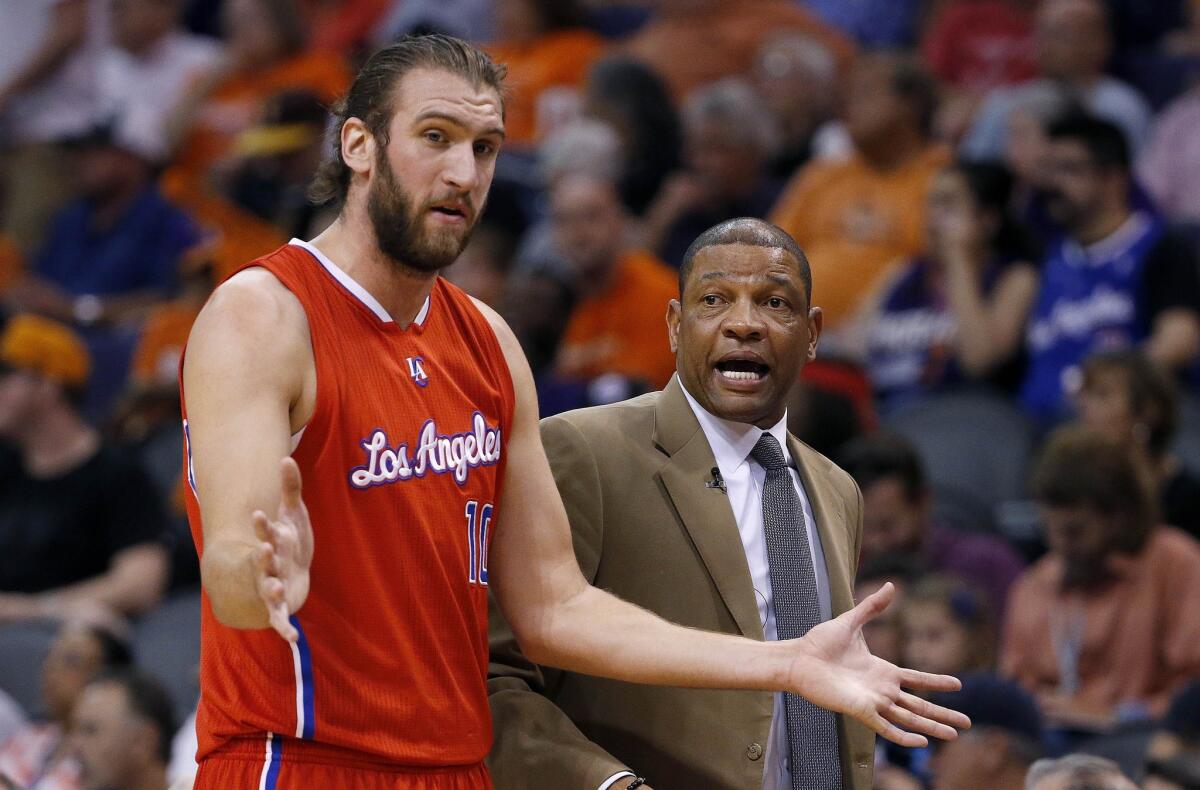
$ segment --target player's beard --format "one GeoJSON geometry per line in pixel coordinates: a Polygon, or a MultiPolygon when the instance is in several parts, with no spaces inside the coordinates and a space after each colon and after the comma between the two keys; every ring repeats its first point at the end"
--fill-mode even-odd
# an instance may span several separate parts
{"type": "Polygon", "coordinates": [[[430,206],[440,201],[456,199],[462,200],[471,211],[470,196],[453,194],[441,196],[414,211],[412,196],[404,189],[384,156],[380,156],[375,178],[369,189],[367,207],[379,250],[399,268],[425,273],[439,271],[455,261],[467,244],[474,226],[473,216],[478,216],[478,212],[472,212],[465,229],[457,232],[452,228],[445,228],[438,232],[429,232],[424,225],[430,206]]]}

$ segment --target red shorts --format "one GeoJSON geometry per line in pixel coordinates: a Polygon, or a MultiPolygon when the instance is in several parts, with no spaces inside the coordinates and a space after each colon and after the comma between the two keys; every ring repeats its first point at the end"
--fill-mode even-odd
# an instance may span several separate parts
{"type": "Polygon", "coordinates": [[[242,748],[222,751],[208,756],[200,764],[193,790],[314,790],[318,788],[329,788],[339,790],[492,790],[493,786],[486,766],[481,762],[473,766],[457,766],[440,768],[356,766],[344,765],[322,759],[312,759],[308,750],[298,749],[301,753],[289,756],[288,745],[300,745],[296,741],[276,735],[263,739],[261,754],[257,757],[242,748]]]}

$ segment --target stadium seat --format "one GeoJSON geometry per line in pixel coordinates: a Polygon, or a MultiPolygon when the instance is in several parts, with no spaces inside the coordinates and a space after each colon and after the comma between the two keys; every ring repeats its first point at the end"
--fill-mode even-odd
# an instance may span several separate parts
{"type": "Polygon", "coordinates": [[[1026,488],[1027,465],[1033,442],[1033,429],[1026,417],[1007,399],[985,391],[963,391],[923,399],[900,407],[886,418],[885,426],[911,441],[923,459],[934,498],[934,516],[943,523],[964,529],[993,531],[996,526],[998,509],[1008,502],[1022,499],[1026,488]]]}
{"type": "Polygon", "coordinates": [[[162,682],[174,702],[177,719],[181,720],[191,712],[198,697],[197,669],[200,652],[200,594],[197,589],[171,596],[160,606],[148,614],[137,624],[133,640],[133,651],[136,663],[162,682]]]}
{"type": "Polygon", "coordinates": [[[51,644],[55,638],[59,629],[57,623],[46,621],[6,625],[0,628],[0,688],[6,692],[29,714],[36,717],[45,713],[41,696],[41,667],[51,644]]]}

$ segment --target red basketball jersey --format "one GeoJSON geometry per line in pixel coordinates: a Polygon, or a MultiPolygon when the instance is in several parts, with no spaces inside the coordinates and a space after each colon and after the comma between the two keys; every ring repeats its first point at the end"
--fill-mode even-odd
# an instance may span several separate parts
{"type": "MultiPolygon", "coordinates": [[[[308,754],[319,761],[414,766],[468,765],[484,759],[492,740],[487,694],[487,549],[498,515],[504,440],[511,424],[514,396],[508,366],[490,325],[464,292],[439,278],[415,323],[401,329],[366,291],[309,245],[295,241],[249,264],[270,270],[303,304],[311,334],[317,381],[316,409],[303,432],[293,439],[314,535],[310,594],[292,620],[302,636],[293,646],[269,630],[251,631],[228,628],[215,619],[207,595],[202,602],[201,698],[197,720],[200,758],[222,750],[271,749],[285,738],[284,758],[308,754]]],[[[203,552],[201,521],[189,464],[188,514],[198,551],[203,552]]]]}

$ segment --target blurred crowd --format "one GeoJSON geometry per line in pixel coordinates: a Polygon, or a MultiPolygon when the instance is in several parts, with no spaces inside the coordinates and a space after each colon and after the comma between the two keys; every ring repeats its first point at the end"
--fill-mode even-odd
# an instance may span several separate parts
{"type": "Polygon", "coordinates": [[[895,581],[902,599],[866,633],[874,652],[914,668],[963,676],[965,689],[948,699],[976,721],[960,740],[931,750],[879,749],[879,790],[1132,786],[1122,773],[1155,790],[1200,787],[1200,183],[1200,8],[1196,0],[26,0],[0,1],[0,786],[161,788],[191,771],[189,725],[176,730],[194,705],[198,567],[180,496],[186,475],[176,374],[189,327],[215,284],[259,255],[324,229],[332,210],[308,200],[308,180],[330,149],[329,111],[370,52],[404,35],[443,31],[475,41],[508,67],[507,138],[487,208],[463,255],[444,275],[506,316],[531,360],[544,416],[660,388],[675,371],[663,320],[687,245],[710,225],[738,216],[766,217],[793,235],[808,254],[824,328],[818,360],[806,368],[789,405],[790,430],[849,470],[863,490],[865,525],[858,594],[895,581]]]}

